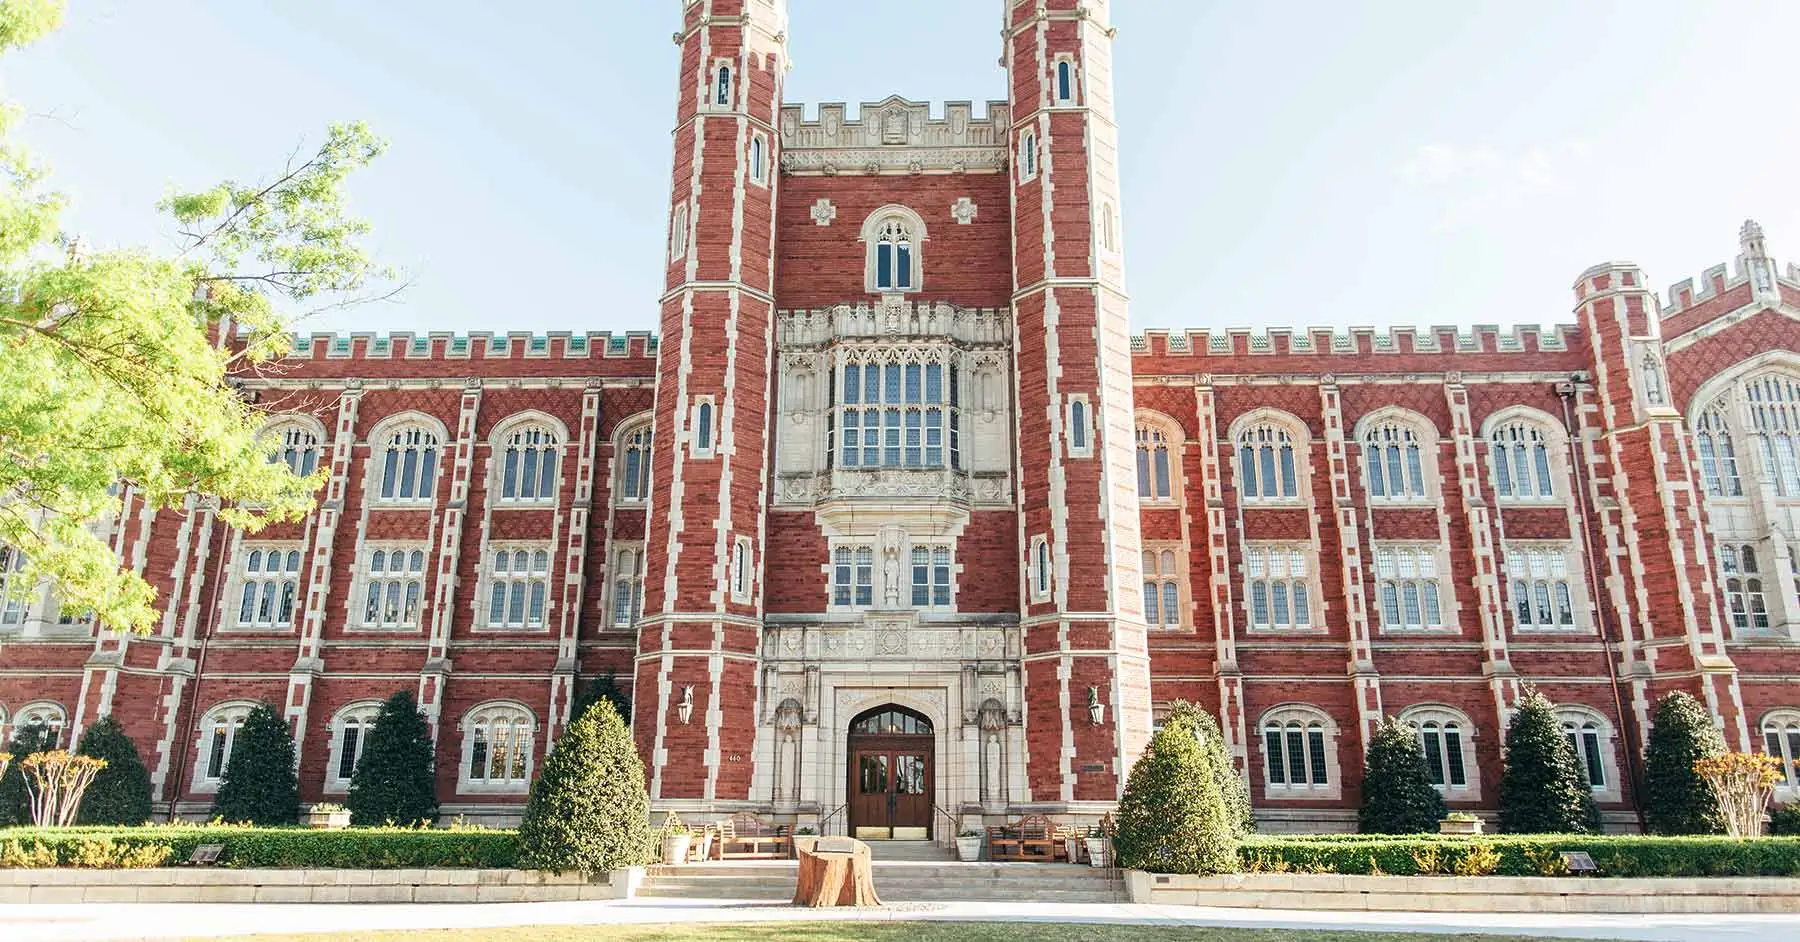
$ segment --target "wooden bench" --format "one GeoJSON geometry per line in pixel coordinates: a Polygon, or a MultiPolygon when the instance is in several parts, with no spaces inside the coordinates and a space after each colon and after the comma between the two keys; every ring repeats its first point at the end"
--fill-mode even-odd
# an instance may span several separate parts
{"type": "Polygon", "coordinates": [[[717,823],[716,859],[785,859],[792,855],[792,840],[785,826],[770,826],[753,814],[741,812],[717,823]]]}
{"type": "Polygon", "coordinates": [[[996,861],[1020,861],[1051,862],[1057,859],[1057,842],[1054,837],[1054,827],[1048,819],[1040,814],[1023,817],[1015,825],[990,827],[988,831],[989,858],[996,861]]]}

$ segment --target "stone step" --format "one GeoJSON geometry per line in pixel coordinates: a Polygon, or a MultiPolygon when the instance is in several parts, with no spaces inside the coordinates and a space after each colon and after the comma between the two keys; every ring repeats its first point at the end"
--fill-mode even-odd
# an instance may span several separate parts
{"type": "MultiPolygon", "coordinates": [[[[1127,898],[1123,881],[1114,872],[1079,866],[1045,864],[888,861],[874,864],[876,889],[887,902],[1003,901],[1025,899],[1048,902],[1095,903],[1117,902],[1127,898]]],[[[650,868],[639,894],[651,898],[783,900],[791,897],[798,869],[792,862],[768,861],[650,868]]]]}
{"type": "Polygon", "coordinates": [[[870,841],[871,856],[877,863],[888,861],[919,861],[948,862],[954,860],[954,849],[931,841],[870,841]]]}

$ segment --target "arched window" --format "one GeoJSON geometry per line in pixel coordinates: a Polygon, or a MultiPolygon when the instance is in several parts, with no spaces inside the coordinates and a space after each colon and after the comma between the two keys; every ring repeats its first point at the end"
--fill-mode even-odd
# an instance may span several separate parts
{"type": "Polygon", "coordinates": [[[1770,625],[1763,582],[1764,575],[1754,544],[1721,543],[1718,550],[1727,603],[1733,627],[1740,630],[1768,629],[1770,625]]]}
{"type": "Polygon", "coordinates": [[[1071,398],[1069,405],[1069,442],[1071,454],[1085,455],[1090,452],[1089,438],[1090,434],[1088,402],[1082,398],[1071,398]]]}
{"type": "Polygon", "coordinates": [[[1057,104],[1071,104],[1074,99],[1074,63],[1066,59],[1058,62],[1056,66],[1056,76],[1055,91],[1057,104]]]}
{"type": "Polygon", "coordinates": [[[270,462],[285,464],[296,476],[309,477],[317,469],[319,460],[319,437],[314,430],[304,425],[291,423],[278,426],[268,433],[275,447],[270,454],[270,462]]]}
{"type": "Polygon", "coordinates": [[[1564,709],[1559,711],[1562,728],[1580,763],[1590,787],[1597,792],[1611,790],[1609,783],[1611,726],[1597,715],[1583,710],[1564,709]]]}
{"type": "Polygon", "coordinates": [[[1645,401],[1647,405],[1656,406],[1665,405],[1667,400],[1664,376],[1661,366],[1653,354],[1646,353],[1640,367],[1645,401]]]}
{"type": "Polygon", "coordinates": [[[424,546],[383,546],[368,549],[365,577],[364,626],[379,628],[417,628],[419,624],[426,560],[424,546]]]}
{"type": "Polygon", "coordinates": [[[729,106],[732,102],[732,77],[730,65],[718,65],[716,73],[714,102],[715,106],[729,106]]]}
{"type": "Polygon", "coordinates": [[[1113,205],[1109,202],[1102,204],[1101,215],[1101,243],[1104,250],[1109,253],[1114,253],[1118,252],[1117,233],[1117,214],[1113,205]]]}
{"type": "Polygon", "coordinates": [[[478,707],[465,716],[463,723],[464,743],[460,785],[464,791],[490,791],[523,792],[528,788],[533,760],[533,738],[535,720],[531,712],[518,704],[496,703],[478,707]]]}
{"type": "Polygon", "coordinates": [[[710,455],[713,449],[714,427],[714,407],[710,399],[702,399],[697,406],[695,412],[694,451],[700,455],[710,455]]]}
{"type": "Polygon", "coordinates": [[[1022,181],[1028,181],[1034,179],[1038,172],[1038,138],[1034,131],[1026,131],[1021,137],[1019,159],[1022,177],[1022,181]]]}
{"type": "Polygon", "coordinates": [[[490,556],[487,626],[491,628],[540,628],[545,625],[550,557],[547,545],[524,545],[520,546],[501,546],[492,550],[490,556]]]}
{"type": "Polygon", "coordinates": [[[956,361],[952,350],[915,347],[879,347],[844,352],[837,390],[840,449],[837,458],[843,468],[943,468],[960,469],[959,402],[956,361]]]}
{"type": "Polygon", "coordinates": [[[516,430],[508,437],[502,457],[501,476],[501,500],[506,501],[530,501],[553,500],[557,493],[557,476],[560,451],[557,433],[545,427],[533,425],[516,430]]]}
{"type": "Polygon", "coordinates": [[[380,498],[387,501],[429,501],[433,498],[440,443],[436,434],[420,426],[407,426],[394,431],[388,438],[383,455],[380,498]]]}
{"type": "Polygon", "coordinates": [[[230,760],[236,737],[253,705],[248,703],[238,702],[217,705],[207,712],[202,720],[199,747],[199,761],[196,767],[198,782],[211,790],[216,789],[230,760]]]}
{"type": "Polygon", "coordinates": [[[1050,557],[1047,540],[1044,536],[1035,537],[1032,546],[1033,586],[1033,596],[1039,599],[1049,598],[1051,584],[1050,557]]]}
{"type": "Polygon", "coordinates": [[[1171,499],[1173,471],[1169,437],[1160,427],[1141,425],[1137,429],[1137,468],[1140,499],[1148,501],[1162,501],[1171,499]]]}
{"type": "Polygon", "coordinates": [[[64,743],[67,722],[65,711],[61,705],[48,701],[36,701],[21,707],[14,716],[11,729],[7,736],[7,742],[24,730],[37,728],[47,733],[49,745],[53,750],[73,743],[64,743]]]}
{"type": "Polygon", "coordinates": [[[1425,463],[1420,437],[1412,426],[1400,423],[1384,423],[1367,429],[1363,437],[1366,481],[1371,496],[1378,499],[1397,501],[1422,500],[1427,496],[1425,481],[1425,463]]]}
{"type": "Polygon", "coordinates": [[[12,547],[0,545],[0,626],[22,625],[30,606],[29,591],[31,587],[27,580],[21,575],[26,561],[25,553],[12,547]]]}
{"type": "Polygon", "coordinates": [[[613,571],[613,610],[612,623],[615,628],[632,628],[642,616],[642,589],[643,581],[641,548],[636,544],[616,550],[613,571]]]}
{"type": "Polygon", "coordinates": [[[1387,629],[1431,629],[1444,627],[1441,600],[1436,547],[1378,543],[1375,549],[1375,571],[1382,624],[1387,629]]]}
{"type": "Polygon", "coordinates": [[[731,573],[731,591],[734,601],[747,604],[750,600],[754,574],[752,568],[752,544],[749,537],[738,537],[734,542],[731,573]]]}
{"type": "Polygon", "coordinates": [[[912,288],[912,276],[914,247],[911,235],[900,220],[894,219],[884,224],[876,242],[876,287],[883,291],[906,290],[912,288]]]}
{"type": "Polygon", "coordinates": [[[1783,779],[1780,788],[1800,788],[1800,711],[1784,710],[1771,711],[1764,719],[1761,726],[1766,754],[1780,761],[1783,779]]]}
{"type": "Polygon", "coordinates": [[[1291,500],[1298,498],[1298,460],[1293,436],[1286,428],[1271,424],[1258,424],[1245,429],[1238,436],[1238,473],[1240,494],[1245,501],[1291,500]]]}
{"type": "Polygon", "coordinates": [[[640,502],[648,498],[651,467],[651,445],[652,425],[647,421],[632,427],[622,435],[619,441],[617,462],[618,468],[617,499],[622,502],[640,502]]]}
{"type": "Polygon", "coordinates": [[[1708,494],[1715,497],[1742,497],[1743,493],[1733,438],[1726,418],[1725,403],[1719,403],[1701,413],[1696,432],[1696,449],[1700,460],[1703,484],[1708,494]]]}
{"type": "Polygon", "coordinates": [[[900,707],[887,707],[857,717],[850,726],[849,733],[859,735],[929,735],[935,731],[931,720],[916,711],[900,707]]]}
{"type": "Polygon", "coordinates": [[[685,201],[675,207],[672,214],[669,256],[671,262],[685,257],[689,241],[689,210],[688,205],[685,201]]]}
{"type": "Polygon", "coordinates": [[[1524,500],[1549,500],[1557,496],[1550,457],[1550,445],[1542,429],[1534,423],[1521,421],[1504,424],[1496,428],[1491,435],[1491,448],[1497,496],[1503,499],[1524,500]]]}
{"type": "Polygon", "coordinates": [[[1153,627],[1177,628],[1184,625],[1185,615],[1180,586],[1182,578],[1176,552],[1172,549],[1147,549],[1143,554],[1144,586],[1144,602],[1146,623],[1153,627]]]}
{"type": "Polygon", "coordinates": [[[1577,624],[1576,620],[1569,548],[1566,544],[1509,544],[1503,547],[1517,626],[1523,628],[1574,628],[1577,624]]]}
{"type": "Polygon", "coordinates": [[[326,790],[337,792],[347,790],[382,705],[379,701],[364,701],[348,705],[339,710],[331,722],[332,740],[327,772],[326,790]]]}
{"type": "Polygon", "coordinates": [[[1303,629],[1312,627],[1309,554],[1303,546],[1284,544],[1251,544],[1244,551],[1251,627],[1263,629],[1303,629]]]}
{"type": "Polygon", "coordinates": [[[1431,783],[1443,790],[1459,790],[1469,788],[1473,779],[1474,762],[1470,742],[1474,727],[1463,714],[1445,707],[1432,705],[1415,707],[1402,712],[1400,720],[1412,726],[1418,732],[1431,783]]]}
{"type": "Polygon", "coordinates": [[[255,544],[242,548],[237,626],[248,628],[286,628],[294,625],[294,614],[302,556],[297,544],[255,544]]]}
{"type": "Polygon", "coordinates": [[[1265,783],[1270,791],[1310,791],[1335,787],[1331,769],[1335,766],[1335,730],[1323,712],[1309,706],[1295,705],[1276,709],[1265,716],[1262,725],[1264,748],[1265,783]]]}
{"type": "Polygon", "coordinates": [[[767,183],[766,158],[766,141],[761,134],[754,134],[751,139],[750,146],[750,162],[749,175],[752,182],[758,184],[763,184],[767,183]]]}
{"type": "Polygon", "coordinates": [[[1800,380],[1781,374],[1767,374],[1748,381],[1743,389],[1754,435],[1767,478],[1773,482],[1777,496],[1800,497],[1800,380]]]}
{"type": "Polygon", "coordinates": [[[905,205],[889,204],[877,209],[866,218],[859,237],[866,247],[865,268],[865,291],[882,293],[902,293],[919,291],[923,285],[923,268],[922,249],[928,235],[923,218],[905,205]]]}

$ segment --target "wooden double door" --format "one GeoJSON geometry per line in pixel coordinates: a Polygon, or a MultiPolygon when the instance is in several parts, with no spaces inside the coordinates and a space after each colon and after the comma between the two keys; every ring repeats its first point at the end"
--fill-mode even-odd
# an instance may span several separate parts
{"type": "Polygon", "coordinates": [[[891,712],[871,718],[877,720],[853,725],[848,748],[848,812],[852,835],[863,840],[929,840],[933,822],[934,771],[935,738],[927,721],[919,732],[921,717],[896,722],[891,712]]]}

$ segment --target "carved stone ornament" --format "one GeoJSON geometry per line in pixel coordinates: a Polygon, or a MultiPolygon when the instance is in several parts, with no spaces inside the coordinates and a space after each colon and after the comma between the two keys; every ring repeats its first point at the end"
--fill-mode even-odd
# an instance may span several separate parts
{"type": "Polygon", "coordinates": [[[830,199],[820,198],[811,209],[811,217],[818,227],[829,227],[837,217],[838,213],[837,209],[830,199]]]}
{"type": "Polygon", "coordinates": [[[960,225],[971,225],[977,215],[978,208],[973,200],[966,196],[959,199],[951,208],[951,213],[956,222],[960,225]]]}

